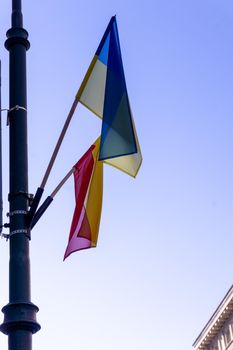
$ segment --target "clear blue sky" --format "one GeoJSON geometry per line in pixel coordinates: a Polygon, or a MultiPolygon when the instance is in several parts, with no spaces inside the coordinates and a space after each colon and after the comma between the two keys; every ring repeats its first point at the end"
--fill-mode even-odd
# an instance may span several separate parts
{"type": "MultiPolygon", "coordinates": [[[[193,342],[232,283],[233,217],[233,101],[233,4],[231,0],[147,0],[140,2],[131,0],[107,1],[23,1],[24,27],[29,31],[31,47],[27,54],[28,68],[28,112],[29,174],[30,192],[34,192],[41,181],[52,151],[74,97],[111,16],[116,13],[128,91],[144,159],[143,164],[136,180],[106,165],[104,176],[104,198],[98,248],[75,253],[63,263],[63,256],[67,241],[74,205],[73,179],[67,182],[50,208],[33,231],[31,245],[32,301],[39,306],[38,320],[43,329],[33,337],[34,350],[44,349],[149,350],[191,350],[193,342]]],[[[79,105],[46,188],[46,194],[50,193],[65,174],[100,133],[100,120],[79,105]]],[[[10,26],[11,1],[1,0],[0,55],[2,62],[2,81],[3,107],[8,107],[8,52],[4,49],[5,33],[10,26]]],[[[8,301],[8,243],[0,240],[0,303],[3,307],[8,301]]],[[[8,131],[3,113],[4,155],[4,212],[8,212],[8,131]]],[[[0,349],[7,349],[7,337],[0,334],[0,349]]]]}

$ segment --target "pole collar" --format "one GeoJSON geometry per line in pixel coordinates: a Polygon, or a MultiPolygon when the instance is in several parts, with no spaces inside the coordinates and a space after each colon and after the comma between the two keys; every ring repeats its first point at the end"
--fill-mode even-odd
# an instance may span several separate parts
{"type": "Polygon", "coordinates": [[[37,322],[36,318],[36,314],[39,310],[37,306],[30,302],[26,303],[27,302],[20,302],[18,303],[10,303],[3,307],[2,311],[4,314],[4,322],[0,326],[0,331],[7,335],[13,331],[22,330],[30,331],[33,334],[40,330],[41,326],[37,322]]]}
{"type": "Polygon", "coordinates": [[[23,28],[13,27],[9,29],[6,34],[7,35],[7,39],[5,42],[5,46],[8,51],[10,50],[13,45],[18,44],[24,45],[27,51],[30,47],[30,42],[27,40],[28,36],[28,32],[23,28]]]}

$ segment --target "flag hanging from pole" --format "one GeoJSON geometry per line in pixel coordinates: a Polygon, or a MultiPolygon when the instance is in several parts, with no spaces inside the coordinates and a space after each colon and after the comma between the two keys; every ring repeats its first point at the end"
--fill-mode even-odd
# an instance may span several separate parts
{"type": "Polygon", "coordinates": [[[103,160],[125,172],[132,176],[136,176],[142,161],[142,157],[139,145],[129,102],[124,73],[116,20],[115,15],[110,21],[87,72],[76,96],[77,100],[102,119],[102,125],[99,160],[103,160]]]}
{"type": "Polygon", "coordinates": [[[98,161],[100,144],[100,137],[88,150],[77,163],[74,167],[74,173],[75,195],[76,204],[73,216],[70,232],[68,243],[64,257],[64,260],[72,253],[79,250],[95,247],[97,243],[101,213],[102,203],[103,181],[103,161],[98,161]]]}
{"type": "Polygon", "coordinates": [[[68,243],[64,258],[65,259],[72,253],[78,250],[95,247],[97,243],[101,212],[102,202],[103,180],[103,162],[113,166],[135,177],[140,167],[142,160],[142,156],[138,140],[135,126],[130,107],[124,73],[117,27],[116,18],[112,17],[105,32],[76,96],[76,102],[80,102],[95,114],[102,119],[102,124],[101,135],[77,163],[74,168],[75,193],[76,203],[72,221],[68,243]]]}

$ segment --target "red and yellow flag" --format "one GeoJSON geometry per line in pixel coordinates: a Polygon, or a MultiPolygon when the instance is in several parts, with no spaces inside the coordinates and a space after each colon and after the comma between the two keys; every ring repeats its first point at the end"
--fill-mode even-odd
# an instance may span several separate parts
{"type": "Polygon", "coordinates": [[[103,161],[98,161],[100,144],[100,137],[96,141],[88,150],[76,164],[74,167],[74,174],[75,196],[76,204],[73,216],[68,243],[64,257],[64,260],[72,253],[79,250],[95,247],[97,243],[99,228],[102,204],[103,180],[103,161]]]}

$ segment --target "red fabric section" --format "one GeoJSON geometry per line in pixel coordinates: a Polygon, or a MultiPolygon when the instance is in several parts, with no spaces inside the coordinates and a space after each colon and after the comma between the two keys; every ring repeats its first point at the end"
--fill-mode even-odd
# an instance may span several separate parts
{"type": "Polygon", "coordinates": [[[91,248],[91,243],[90,241],[86,239],[81,237],[77,237],[73,236],[69,242],[69,243],[66,249],[66,250],[63,261],[64,260],[68,257],[68,256],[77,251],[86,249],[91,248]]]}
{"type": "Polygon", "coordinates": [[[89,184],[91,177],[94,164],[93,155],[92,156],[92,151],[95,146],[93,144],[89,149],[77,163],[75,166],[76,169],[74,173],[75,194],[76,202],[73,218],[70,231],[69,240],[71,239],[75,232],[79,223],[80,218],[89,184]]]}
{"type": "Polygon", "coordinates": [[[85,212],[82,223],[80,229],[78,233],[78,236],[81,237],[85,238],[91,241],[92,239],[91,233],[91,229],[89,223],[86,213],[87,212],[85,212]]]}

